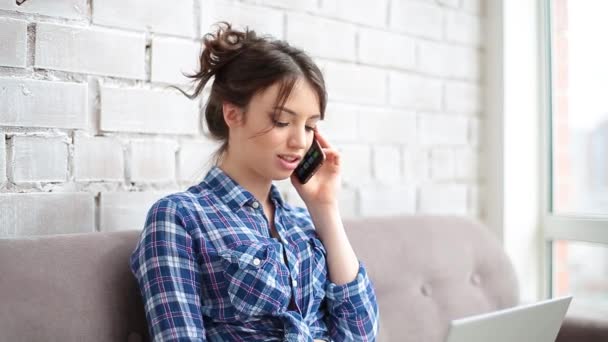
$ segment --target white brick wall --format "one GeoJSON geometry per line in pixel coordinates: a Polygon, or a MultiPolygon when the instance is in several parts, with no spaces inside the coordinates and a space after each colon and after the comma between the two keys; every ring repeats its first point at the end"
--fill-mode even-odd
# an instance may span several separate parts
{"type": "MultiPolygon", "coordinates": [[[[181,74],[197,71],[202,37],[217,20],[227,20],[239,27],[249,26],[261,35],[269,34],[306,49],[323,70],[329,97],[325,121],[318,126],[343,156],[343,186],[339,195],[342,217],[352,217],[407,213],[454,213],[473,216],[485,215],[479,142],[484,119],[482,76],[484,8],[481,0],[320,0],[187,0],[174,3],[161,0],[103,1],[70,0],[58,1],[27,1],[19,7],[12,1],[0,1],[0,211],[3,222],[0,237],[87,231],[140,229],[150,204],[165,194],[181,190],[201,181],[208,168],[212,152],[219,146],[202,135],[203,119],[199,106],[206,98],[191,101],[167,85],[178,85],[191,92],[189,80],[181,74]],[[65,208],[59,216],[56,207],[65,208]]],[[[278,182],[287,201],[299,205],[304,205],[288,180],[278,182]]]]}
{"type": "Polygon", "coordinates": [[[102,192],[100,195],[100,231],[137,230],[141,230],[144,226],[147,212],[154,203],[159,199],[170,193],[170,191],[160,192],[144,191],[142,192],[102,192]]]}
{"type": "Polygon", "coordinates": [[[175,180],[175,163],[177,147],[176,142],[169,140],[133,140],[130,145],[130,182],[170,182],[175,180]]]}
{"type": "Polygon", "coordinates": [[[182,141],[178,155],[178,179],[181,181],[193,184],[200,182],[212,165],[211,156],[216,149],[219,148],[219,144],[205,139],[193,141],[182,141]]]}
{"type": "Polygon", "coordinates": [[[439,39],[443,34],[443,14],[441,8],[433,4],[416,1],[408,1],[400,0],[391,2],[390,20],[390,27],[396,30],[418,36],[428,38],[439,39]]]}
{"type": "Polygon", "coordinates": [[[73,0],[51,1],[28,1],[24,2],[20,5],[16,5],[16,1],[8,0],[0,1],[0,9],[25,13],[37,14],[46,16],[66,18],[69,19],[86,19],[88,14],[87,4],[87,0],[73,0]]]}
{"type": "Polygon", "coordinates": [[[78,193],[0,193],[0,213],[2,217],[2,225],[0,225],[0,237],[11,237],[68,233],[79,233],[95,231],[94,215],[95,211],[93,194],[80,192],[78,193]]]}
{"type": "Polygon", "coordinates": [[[0,42],[3,42],[0,45],[0,66],[25,67],[26,63],[27,29],[27,22],[22,20],[18,20],[6,18],[0,18],[0,42]]]}
{"type": "Polygon", "coordinates": [[[13,182],[17,183],[22,182],[62,182],[67,180],[68,170],[68,147],[65,137],[14,136],[10,140],[10,148],[13,156],[12,165],[13,182]]]}
{"type": "Polygon", "coordinates": [[[145,79],[145,40],[143,34],[124,32],[109,29],[78,27],[44,23],[36,25],[36,42],[35,67],[43,69],[50,69],[68,71],[80,73],[102,75],[138,79],[145,79]]]}
{"type": "Polygon", "coordinates": [[[80,182],[85,181],[120,181],[124,180],[124,154],[122,144],[117,140],[110,137],[92,137],[81,134],[74,136],[74,168],[75,180],[80,182]]]}
{"type": "Polygon", "coordinates": [[[199,68],[199,56],[201,47],[200,43],[178,38],[154,38],[152,42],[151,82],[160,82],[178,84],[188,84],[192,79],[186,77],[183,75],[195,74],[199,68]]]}
{"type": "Polygon", "coordinates": [[[104,0],[102,1],[92,1],[93,23],[101,25],[143,31],[148,29],[152,32],[169,34],[189,37],[193,37],[195,32],[194,16],[192,14],[194,7],[194,0],[182,0],[173,2],[162,0],[131,0],[127,1],[117,0],[104,0]]]}
{"type": "Polygon", "coordinates": [[[237,28],[243,29],[247,26],[260,34],[269,34],[280,39],[284,39],[284,12],[271,8],[240,3],[233,0],[201,0],[201,32],[203,35],[208,32],[215,31],[214,24],[219,21],[227,21],[237,28]]]}
{"type": "Polygon", "coordinates": [[[348,23],[344,23],[307,14],[294,13],[287,16],[287,30],[286,39],[293,45],[301,48],[308,52],[313,56],[325,58],[337,59],[354,62],[356,58],[356,26],[348,23]],[[318,38],[327,34],[330,33],[332,39],[323,40],[318,38]]]}
{"type": "Polygon", "coordinates": [[[55,81],[42,81],[19,78],[0,77],[0,92],[2,99],[0,103],[0,125],[7,126],[42,127],[75,128],[84,128],[87,121],[86,113],[87,93],[87,88],[85,84],[55,81]]]}
{"type": "Polygon", "coordinates": [[[100,127],[102,131],[125,132],[157,133],[178,134],[196,134],[199,130],[198,104],[175,91],[162,91],[146,89],[137,89],[110,87],[102,86],[100,91],[101,95],[101,116],[100,127]]]}

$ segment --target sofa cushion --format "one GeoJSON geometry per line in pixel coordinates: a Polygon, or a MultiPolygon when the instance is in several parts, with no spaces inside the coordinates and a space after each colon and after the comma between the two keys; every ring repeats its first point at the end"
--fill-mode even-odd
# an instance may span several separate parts
{"type": "Polygon", "coordinates": [[[439,342],[444,340],[449,320],[514,306],[518,303],[518,287],[513,267],[495,236],[485,227],[477,222],[467,218],[451,216],[435,216],[413,215],[409,216],[356,219],[345,220],[344,224],[351,243],[357,255],[365,265],[376,290],[380,312],[380,330],[379,341],[424,342],[439,342]]]}
{"type": "Polygon", "coordinates": [[[136,282],[129,269],[129,256],[137,241],[140,231],[131,231],[69,234],[8,239],[0,239],[0,291],[2,298],[0,309],[0,330],[3,341],[137,341],[147,340],[145,315],[136,282]]]}

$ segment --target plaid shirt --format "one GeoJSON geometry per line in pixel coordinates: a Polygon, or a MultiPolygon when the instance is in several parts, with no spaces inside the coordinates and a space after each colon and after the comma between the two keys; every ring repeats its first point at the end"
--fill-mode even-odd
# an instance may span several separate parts
{"type": "Polygon", "coordinates": [[[138,243],[130,258],[130,267],[138,282],[144,305],[151,338],[155,341],[308,341],[319,339],[330,341],[374,341],[377,334],[379,313],[374,290],[361,261],[356,279],[347,284],[337,285],[328,280],[326,251],[316,233],[308,211],[304,208],[291,206],[283,201],[275,184],[271,185],[270,196],[276,208],[274,223],[280,239],[272,238],[262,206],[252,195],[215,165],[207,174],[203,181],[185,191],[163,197],[150,208],[138,243]]]}

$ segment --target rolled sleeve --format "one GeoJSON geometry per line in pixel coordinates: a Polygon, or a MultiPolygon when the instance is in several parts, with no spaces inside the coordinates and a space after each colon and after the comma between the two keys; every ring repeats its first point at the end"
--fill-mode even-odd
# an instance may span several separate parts
{"type": "Polygon", "coordinates": [[[184,221],[180,215],[177,204],[169,200],[158,200],[148,212],[145,225],[137,245],[130,258],[131,270],[137,280],[144,305],[151,341],[205,341],[205,334],[200,306],[200,269],[193,252],[191,235],[185,229],[184,221]]]}
{"type": "Polygon", "coordinates": [[[328,301],[329,319],[328,324],[333,341],[375,341],[377,335],[379,314],[376,295],[363,263],[359,260],[359,268],[356,278],[352,281],[346,284],[338,285],[329,281],[326,286],[326,297],[328,301]]]}

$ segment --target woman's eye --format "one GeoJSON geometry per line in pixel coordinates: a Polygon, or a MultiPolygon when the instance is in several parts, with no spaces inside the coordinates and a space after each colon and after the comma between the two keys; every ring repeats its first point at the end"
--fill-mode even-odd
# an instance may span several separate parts
{"type": "Polygon", "coordinates": [[[307,126],[306,125],[306,129],[309,131],[314,131],[315,129],[315,127],[307,126]]]}
{"type": "Polygon", "coordinates": [[[288,126],[288,123],[280,122],[276,120],[273,120],[274,125],[280,127],[284,127],[288,126]]]}

